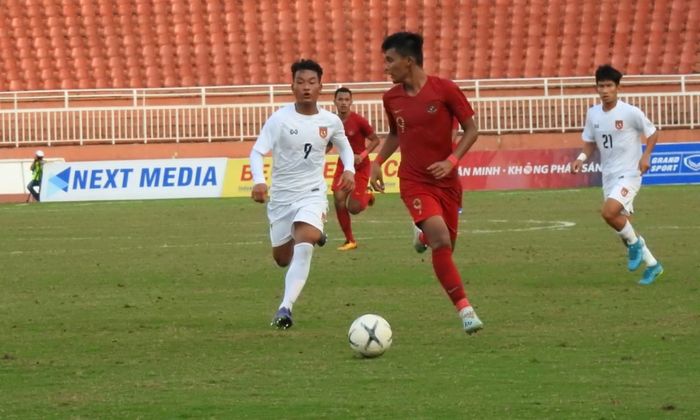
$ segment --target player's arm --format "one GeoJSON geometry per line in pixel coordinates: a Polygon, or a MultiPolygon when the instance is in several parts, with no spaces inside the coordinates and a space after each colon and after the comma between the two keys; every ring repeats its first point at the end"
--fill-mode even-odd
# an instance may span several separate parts
{"type": "Polygon", "coordinates": [[[257,202],[262,203],[266,202],[268,189],[264,173],[264,155],[254,148],[252,148],[250,156],[250,164],[253,181],[253,185],[251,195],[252,199],[257,202]]]}
{"type": "Polygon", "coordinates": [[[641,110],[638,110],[637,116],[638,122],[637,120],[638,129],[647,137],[645,150],[639,162],[639,169],[642,175],[651,167],[650,157],[658,140],[658,131],[656,128],[641,110]]]}
{"type": "Polygon", "coordinates": [[[474,144],[478,138],[479,132],[476,123],[471,116],[463,121],[460,121],[460,125],[461,125],[464,131],[461,137],[458,142],[453,154],[458,160],[468,152],[474,144]]]}
{"type": "Polygon", "coordinates": [[[650,161],[650,157],[658,141],[658,131],[655,131],[652,135],[647,138],[646,143],[646,147],[644,153],[643,153],[639,163],[639,169],[642,175],[643,174],[648,171],[651,165],[650,161]]]}
{"type": "Polygon", "coordinates": [[[453,81],[442,80],[442,90],[444,97],[445,104],[449,110],[452,116],[451,123],[454,127],[454,118],[456,118],[463,129],[463,133],[453,150],[453,153],[447,156],[445,160],[436,162],[428,166],[427,170],[435,179],[439,179],[443,178],[451,173],[457,165],[462,156],[471,148],[476,141],[479,133],[477,125],[473,118],[474,114],[473,108],[457,85],[453,81]]]}
{"type": "Polygon", "coordinates": [[[426,169],[432,174],[435,179],[440,179],[450,174],[453,169],[457,166],[459,161],[464,154],[466,154],[476,141],[478,137],[479,133],[476,123],[473,118],[471,116],[463,118],[465,119],[460,122],[464,131],[452,154],[448,156],[446,160],[435,162],[426,169]]]}
{"type": "Polygon", "coordinates": [[[583,164],[595,151],[597,147],[595,142],[585,142],[581,152],[575,160],[571,163],[571,169],[572,173],[577,173],[581,171],[583,164]]]}
{"type": "Polygon", "coordinates": [[[344,168],[339,187],[344,191],[349,192],[353,190],[355,185],[354,176],[355,172],[354,161],[354,154],[351,146],[346,136],[340,119],[338,119],[339,129],[336,131],[331,140],[334,147],[338,150],[340,159],[343,164],[344,168]]]}
{"type": "Polygon", "coordinates": [[[250,164],[253,183],[251,194],[252,199],[257,202],[262,203],[266,201],[268,193],[268,188],[264,173],[264,155],[268,153],[272,148],[275,136],[278,135],[275,113],[264,125],[251,151],[250,157],[250,164]]]}
{"type": "Polygon", "coordinates": [[[453,122],[451,137],[453,142],[455,144],[457,144],[460,140],[459,136],[458,138],[459,124],[460,126],[459,121],[455,118],[454,117],[453,122]]]}
{"type": "Polygon", "coordinates": [[[381,170],[381,166],[385,160],[389,158],[399,147],[399,139],[397,133],[397,126],[396,121],[393,115],[390,111],[386,100],[383,101],[389,127],[389,132],[385,139],[383,144],[375,159],[371,164],[370,169],[370,175],[369,182],[371,186],[375,191],[384,192],[384,187],[383,176],[381,170]]]}
{"type": "Polygon", "coordinates": [[[365,118],[362,117],[359,119],[360,131],[365,140],[368,140],[369,142],[365,144],[365,149],[363,152],[356,156],[356,164],[358,164],[366,159],[369,154],[373,152],[375,148],[380,144],[380,140],[376,134],[374,129],[365,118]]]}
{"type": "Polygon", "coordinates": [[[384,192],[384,187],[383,176],[381,170],[381,166],[385,160],[389,157],[398,149],[399,143],[399,139],[395,132],[390,132],[386,137],[383,144],[374,161],[372,161],[370,171],[370,176],[369,180],[370,184],[375,191],[384,192]]]}
{"type": "Polygon", "coordinates": [[[366,146],[366,148],[367,154],[372,153],[379,145],[381,140],[380,139],[376,134],[377,133],[371,133],[366,139],[370,141],[369,142],[366,146]]]}
{"type": "Polygon", "coordinates": [[[366,139],[370,141],[366,145],[365,150],[361,153],[355,155],[355,161],[356,165],[357,165],[366,159],[370,153],[372,153],[375,148],[379,145],[380,141],[378,137],[374,132],[370,132],[370,133],[366,135],[366,139]]]}
{"type": "Polygon", "coordinates": [[[571,173],[577,173],[581,171],[584,162],[588,159],[596,149],[594,126],[589,114],[587,112],[586,120],[582,134],[582,140],[585,142],[581,152],[571,164],[571,173]]]}

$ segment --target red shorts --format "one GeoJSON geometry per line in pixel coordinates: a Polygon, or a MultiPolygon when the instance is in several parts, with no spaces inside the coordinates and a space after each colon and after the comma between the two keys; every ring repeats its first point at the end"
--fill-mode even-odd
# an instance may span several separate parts
{"type": "Polygon", "coordinates": [[[452,241],[456,239],[458,230],[459,210],[462,206],[462,187],[440,187],[429,184],[412,181],[401,180],[400,185],[400,195],[410,213],[414,223],[418,224],[424,220],[434,216],[441,216],[444,220],[449,230],[452,241]]]}
{"type": "MultiPolygon", "coordinates": [[[[370,172],[370,164],[366,164],[356,167],[356,172],[354,177],[355,181],[355,188],[350,196],[357,201],[362,201],[363,197],[369,192],[367,190],[370,172]]],[[[336,171],[334,175],[332,186],[332,191],[338,191],[341,177],[344,170],[343,164],[339,161],[336,167],[336,171]]]]}

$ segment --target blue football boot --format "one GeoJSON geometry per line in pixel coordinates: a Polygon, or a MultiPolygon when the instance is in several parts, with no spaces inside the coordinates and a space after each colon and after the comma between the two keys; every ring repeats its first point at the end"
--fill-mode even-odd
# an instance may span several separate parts
{"type": "Polygon", "coordinates": [[[658,261],[656,265],[647,267],[645,270],[642,278],[639,282],[640,285],[649,285],[655,281],[664,271],[663,266],[658,261]]]}
{"type": "Polygon", "coordinates": [[[636,243],[627,245],[628,249],[628,271],[634,271],[639,268],[642,262],[643,256],[643,251],[645,244],[644,240],[640,235],[636,243]]]}

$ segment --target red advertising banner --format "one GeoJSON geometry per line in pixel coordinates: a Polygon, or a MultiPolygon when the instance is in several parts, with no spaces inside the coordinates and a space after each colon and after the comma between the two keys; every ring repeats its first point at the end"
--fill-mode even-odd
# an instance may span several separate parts
{"type": "Polygon", "coordinates": [[[597,153],[585,163],[582,173],[576,174],[570,174],[570,164],[581,151],[577,148],[565,149],[529,150],[487,151],[476,151],[467,153],[461,160],[458,169],[462,185],[465,190],[503,190],[526,189],[571,188],[579,187],[601,185],[601,176],[599,159],[597,153]]]}

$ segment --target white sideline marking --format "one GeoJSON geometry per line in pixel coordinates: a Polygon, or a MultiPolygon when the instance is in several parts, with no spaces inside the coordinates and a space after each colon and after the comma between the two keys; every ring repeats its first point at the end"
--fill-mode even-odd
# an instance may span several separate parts
{"type": "MultiPolygon", "coordinates": [[[[488,229],[460,230],[460,232],[479,234],[490,233],[521,232],[544,230],[561,230],[570,228],[576,225],[576,222],[564,221],[553,221],[531,220],[522,221],[522,222],[528,224],[537,226],[533,226],[521,228],[488,229]]],[[[490,220],[491,222],[498,223],[507,223],[507,220],[490,220]]]]}
{"type": "MultiPolygon", "coordinates": [[[[491,234],[513,232],[522,232],[550,230],[555,231],[568,229],[576,225],[576,222],[566,221],[524,220],[518,220],[490,219],[486,223],[502,224],[507,223],[528,225],[525,227],[492,229],[459,229],[460,234],[491,234]]],[[[150,245],[140,245],[120,247],[113,250],[118,251],[152,249],[168,249],[210,247],[245,246],[267,244],[267,235],[259,235],[262,239],[258,240],[227,242],[216,243],[212,242],[177,244],[166,243],[150,245]]],[[[97,248],[89,248],[85,249],[73,248],[69,249],[64,248],[51,250],[18,250],[6,251],[10,255],[39,254],[60,255],[71,251],[88,253],[102,251],[97,248]]],[[[109,237],[77,237],[55,238],[18,238],[18,240],[35,242],[39,240],[54,241],[58,240],[83,241],[100,239],[119,240],[138,240],[132,236],[111,236],[109,237]]],[[[393,223],[410,225],[410,218],[402,220],[363,220],[362,223],[393,223]]],[[[340,232],[338,238],[328,238],[332,242],[341,242],[345,240],[340,232]]],[[[379,238],[375,236],[363,236],[356,239],[361,240],[374,240],[379,238]]],[[[413,235],[399,235],[393,237],[399,239],[410,239],[413,235]]],[[[175,240],[187,238],[181,236],[170,236],[169,238],[175,240]]]]}

